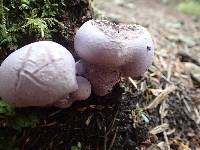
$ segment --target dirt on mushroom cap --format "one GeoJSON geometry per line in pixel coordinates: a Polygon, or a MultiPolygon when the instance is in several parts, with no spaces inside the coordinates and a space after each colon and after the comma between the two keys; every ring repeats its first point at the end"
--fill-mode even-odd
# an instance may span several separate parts
{"type": "Polygon", "coordinates": [[[118,25],[109,21],[105,20],[94,20],[90,23],[95,26],[105,34],[111,38],[115,41],[121,42],[125,40],[134,40],[134,39],[139,37],[140,35],[144,34],[145,30],[142,26],[134,24],[130,24],[128,25],[122,24],[118,25]]]}
{"type": "Polygon", "coordinates": [[[133,57],[138,57],[137,54],[143,55],[146,51],[147,47],[151,47],[150,48],[152,52],[149,53],[153,54],[154,49],[152,45],[153,44],[152,39],[148,31],[144,27],[137,25],[117,25],[108,21],[104,20],[90,20],[83,24],[77,32],[75,38],[74,46],[77,53],[80,58],[92,64],[100,65],[104,65],[106,67],[112,67],[121,66],[131,62],[135,58],[133,57]]]}

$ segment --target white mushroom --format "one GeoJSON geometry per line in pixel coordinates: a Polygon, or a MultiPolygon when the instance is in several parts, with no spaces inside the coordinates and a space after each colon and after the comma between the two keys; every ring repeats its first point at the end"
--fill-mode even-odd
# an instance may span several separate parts
{"type": "Polygon", "coordinates": [[[71,93],[70,94],[69,96],[64,99],[62,99],[54,103],[54,106],[62,108],[66,108],[72,105],[74,101],[78,101],[85,100],[90,97],[91,91],[91,85],[89,81],[86,78],[79,76],[76,77],[78,85],[78,89],[75,91],[71,93]]]}
{"type": "Polygon", "coordinates": [[[80,76],[78,76],[76,77],[78,85],[78,89],[70,94],[70,99],[73,100],[77,100],[75,101],[80,100],[78,101],[83,100],[88,99],[91,93],[91,85],[89,81],[85,78],[80,76]]]}
{"type": "Polygon", "coordinates": [[[118,82],[119,82],[120,78],[120,71],[118,68],[112,67],[108,67],[96,65],[90,64],[82,60],[81,60],[76,63],[77,74],[82,76],[88,79],[92,85],[92,89],[95,94],[101,96],[103,96],[107,94],[111,91],[113,86],[118,82]]]}
{"type": "MultiPolygon", "coordinates": [[[[14,52],[5,59],[0,68],[0,96],[12,105],[17,107],[38,106],[46,106],[53,105],[62,100],[68,97],[70,93],[78,90],[78,86],[75,73],[75,62],[73,57],[67,49],[60,45],[54,42],[48,41],[39,41],[41,42],[36,42],[23,47],[20,49],[14,52]]],[[[69,99],[62,103],[68,105],[72,101],[69,99]]]]}
{"type": "Polygon", "coordinates": [[[152,39],[149,33],[146,29],[141,26],[137,25],[117,25],[105,20],[90,20],[83,24],[77,32],[75,36],[74,45],[76,51],[78,55],[81,59],[82,64],[77,62],[77,72],[81,74],[90,81],[93,90],[95,94],[102,96],[108,93],[112,88],[119,80],[121,75],[125,77],[130,76],[136,77],[142,75],[148,68],[151,64],[153,59],[154,53],[154,47],[152,39]]]}

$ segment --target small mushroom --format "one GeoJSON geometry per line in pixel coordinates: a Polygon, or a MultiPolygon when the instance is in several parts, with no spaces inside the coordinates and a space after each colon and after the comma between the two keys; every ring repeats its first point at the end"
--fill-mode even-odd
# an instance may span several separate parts
{"type": "Polygon", "coordinates": [[[48,106],[53,105],[62,100],[64,100],[67,107],[70,102],[71,104],[71,100],[66,100],[69,97],[70,93],[77,91],[79,88],[77,82],[75,71],[75,61],[73,57],[69,51],[62,46],[54,42],[48,41],[39,41],[41,42],[36,42],[23,47],[16,51],[11,54],[5,59],[0,67],[0,96],[12,105],[17,107],[40,106],[48,106]]]}
{"type": "Polygon", "coordinates": [[[78,89],[75,91],[71,93],[70,94],[70,99],[73,100],[77,101],[77,100],[81,101],[79,100],[86,100],[88,97],[89,99],[89,97],[91,93],[91,85],[89,81],[85,78],[80,76],[78,76],[76,77],[78,85],[78,89]]]}
{"type": "Polygon", "coordinates": [[[127,77],[129,76],[136,77],[142,75],[148,68],[151,64],[153,59],[154,53],[154,47],[153,42],[151,36],[147,30],[143,27],[138,25],[117,25],[106,20],[90,20],[83,24],[77,32],[75,36],[74,44],[75,50],[80,58],[82,58],[80,62],[76,64],[77,72],[81,74],[90,81],[94,93],[101,96],[106,95],[112,88],[119,81],[121,76],[127,77]]]}
{"type": "Polygon", "coordinates": [[[62,99],[59,101],[55,103],[54,102],[54,106],[56,106],[62,108],[66,108],[72,105],[74,101],[78,101],[85,100],[90,97],[91,91],[91,85],[89,81],[86,78],[79,76],[76,77],[78,85],[78,89],[74,91],[71,93],[70,94],[67,98],[63,99],[62,99]]]}

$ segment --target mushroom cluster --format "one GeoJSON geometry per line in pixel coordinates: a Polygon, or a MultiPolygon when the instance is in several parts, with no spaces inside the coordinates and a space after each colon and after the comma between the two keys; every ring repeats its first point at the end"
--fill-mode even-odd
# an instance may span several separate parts
{"type": "Polygon", "coordinates": [[[83,24],[77,32],[74,41],[74,47],[77,54],[80,58],[76,63],[71,53],[64,47],[52,41],[43,41],[32,43],[23,47],[9,55],[3,62],[0,67],[0,96],[12,105],[17,107],[40,106],[55,106],[63,108],[69,107],[73,102],[87,99],[90,96],[92,88],[93,93],[99,96],[103,96],[109,93],[117,82],[118,83],[121,77],[136,77],[142,75],[148,68],[151,65],[154,53],[154,46],[151,36],[147,30],[141,26],[137,25],[117,25],[105,20],[90,20],[83,24]]]}
{"type": "Polygon", "coordinates": [[[71,105],[73,101],[87,99],[90,95],[91,90],[91,86],[88,80],[82,77],[76,76],[75,71],[75,61],[72,55],[67,49],[60,45],[54,42],[48,41],[40,41],[25,46],[9,55],[3,62],[0,68],[0,96],[12,105],[17,107],[40,106],[49,106],[54,105],[60,107],[67,107],[71,105]]]}
{"type": "Polygon", "coordinates": [[[120,77],[137,77],[143,74],[148,68],[151,64],[153,59],[154,53],[154,47],[152,39],[150,34],[144,27],[137,25],[117,25],[105,20],[90,20],[83,24],[77,32],[75,36],[74,46],[76,52],[81,59],[77,64],[76,62],[77,74],[83,76],[89,80],[92,86],[92,90],[96,95],[103,96],[107,94],[111,91],[113,86],[120,80],[120,77]]]}

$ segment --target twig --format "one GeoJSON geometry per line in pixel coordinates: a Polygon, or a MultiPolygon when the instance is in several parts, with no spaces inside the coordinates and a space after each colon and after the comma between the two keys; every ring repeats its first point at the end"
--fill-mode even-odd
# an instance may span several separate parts
{"type": "MultiPolygon", "coordinates": [[[[153,66],[157,69],[157,71],[159,71],[160,75],[167,83],[172,84],[174,83],[167,79],[170,77],[170,74],[168,74],[168,77],[167,77],[162,72],[159,66],[156,65],[153,66]]],[[[169,69],[168,71],[170,71],[169,69]]],[[[169,72],[168,73],[169,73],[169,72]]]]}
{"type": "Polygon", "coordinates": [[[177,89],[177,87],[173,85],[172,85],[168,87],[159,94],[146,108],[147,109],[154,109],[155,108],[165,100],[169,94],[177,89]]]}
{"type": "Polygon", "coordinates": [[[63,109],[60,109],[50,114],[47,118],[53,117],[55,115],[61,112],[63,109]]]}
{"type": "Polygon", "coordinates": [[[119,110],[119,106],[117,106],[117,108],[116,112],[114,116],[114,118],[112,122],[108,127],[109,127],[107,133],[106,134],[108,135],[110,133],[113,126],[116,120],[117,115],[119,110]]]}
{"type": "Polygon", "coordinates": [[[57,122],[53,122],[51,123],[38,126],[40,127],[48,127],[57,125],[57,122]]]}
{"type": "Polygon", "coordinates": [[[166,103],[166,101],[162,101],[164,102],[160,105],[159,113],[162,120],[163,119],[166,117],[168,113],[168,108],[167,110],[168,106],[166,103]]]}
{"type": "MultiPolygon", "coordinates": [[[[159,111],[160,113],[160,116],[161,124],[165,124],[164,121],[164,117],[167,115],[162,115],[164,114],[160,112],[167,112],[169,112],[164,109],[166,109],[165,105],[166,107],[165,102],[164,102],[162,103],[163,107],[160,107],[159,111]],[[161,109],[162,109],[162,110],[161,111],[161,109]]],[[[170,150],[170,147],[168,137],[166,132],[166,128],[164,131],[163,129],[163,134],[167,148],[167,150],[170,150]]],[[[168,127],[169,127],[169,126],[167,123],[168,127]]]]}
{"type": "Polygon", "coordinates": [[[169,127],[169,125],[170,124],[164,123],[162,124],[158,126],[157,126],[148,132],[154,135],[161,133],[161,132],[165,132],[165,129],[166,131],[169,127]]]}
{"type": "Polygon", "coordinates": [[[167,150],[170,150],[171,149],[169,143],[169,141],[165,130],[163,133],[165,141],[167,146],[167,150]]]}
{"type": "Polygon", "coordinates": [[[128,79],[136,89],[138,88],[137,85],[134,80],[130,77],[128,77],[128,79]]]}
{"type": "Polygon", "coordinates": [[[104,128],[104,134],[105,132],[104,137],[104,150],[108,149],[107,148],[107,139],[106,126],[104,128]]]}
{"type": "Polygon", "coordinates": [[[115,131],[114,135],[109,146],[108,150],[111,150],[115,141],[118,130],[118,127],[115,131]]]}
{"type": "Polygon", "coordinates": [[[200,124],[200,114],[197,108],[195,106],[194,108],[194,114],[196,115],[197,119],[195,121],[196,124],[200,124]]]}
{"type": "Polygon", "coordinates": [[[172,66],[173,66],[171,62],[170,64],[167,71],[167,80],[170,81],[172,73],[172,66]]]}
{"type": "Polygon", "coordinates": [[[184,98],[183,101],[185,105],[188,112],[191,113],[192,111],[188,103],[184,98]]]}
{"type": "MultiPolygon", "coordinates": [[[[119,107],[117,107],[116,114],[115,112],[114,118],[110,125],[109,126],[108,130],[107,131],[105,126],[104,129],[104,133],[105,131],[104,138],[104,150],[108,149],[107,148],[106,144],[107,146],[107,138],[109,134],[110,133],[113,126],[115,122],[119,109],[119,107]]],[[[116,129],[115,133],[112,140],[110,145],[109,146],[108,150],[110,150],[112,147],[114,143],[116,136],[117,130],[119,129],[116,129]]]]}

